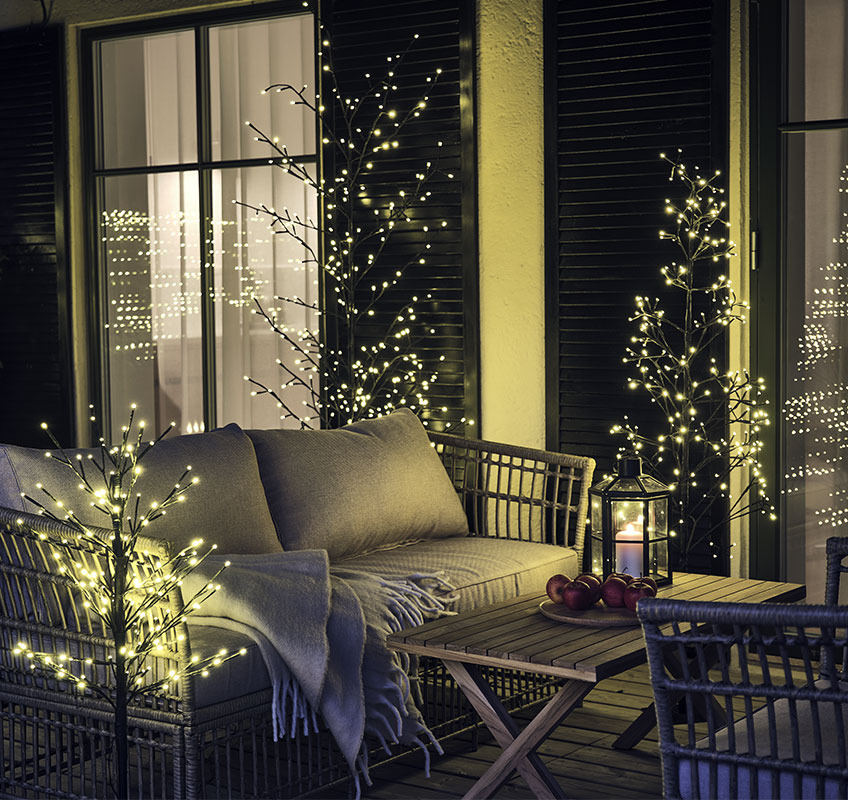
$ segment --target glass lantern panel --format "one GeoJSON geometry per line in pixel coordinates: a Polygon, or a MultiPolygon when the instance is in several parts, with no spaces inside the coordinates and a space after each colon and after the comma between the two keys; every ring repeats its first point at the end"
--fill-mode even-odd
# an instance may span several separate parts
{"type": "Polygon", "coordinates": [[[669,576],[669,550],[668,527],[668,501],[666,497],[649,502],[648,514],[649,562],[648,566],[649,574],[657,580],[661,580],[669,576]]]}
{"type": "Polygon", "coordinates": [[[644,507],[641,501],[631,500],[611,501],[615,551],[615,571],[629,574],[635,577],[642,576],[644,569],[643,557],[644,549],[644,507]]]}
{"type": "Polygon", "coordinates": [[[603,560],[603,502],[601,498],[597,496],[590,496],[591,508],[591,548],[590,553],[591,559],[590,568],[593,573],[600,575],[604,573],[603,560]]]}
{"type": "Polygon", "coordinates": [[[643,490],[642,487],[637,479],[629,477],[620,477],[615,478],[614,483],[610,489],[614,492],[624,492],[638,494],[642,494],[643,490]]]}

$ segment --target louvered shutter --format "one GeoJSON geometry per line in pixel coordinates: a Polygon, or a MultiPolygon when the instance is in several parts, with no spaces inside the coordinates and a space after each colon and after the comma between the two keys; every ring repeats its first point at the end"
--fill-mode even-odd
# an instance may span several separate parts
{"type": "MultiPolygon", "coordinates": [[[[627,391],[628,368],[621,361],[635,327],[629,321],[637,293],[664,297],[659,267],[674,256],[657,235],[665,223],[663,200],[673,191],[658,153],[682,148],[686,163],[708,169],[719,164],[724,149],[723,114],[713,109],[726,96],[720,82],[721,68],[714,65],[722,44],[713,33],[714,3],[709,0],[651,0],[640,2],[598,2],[594,0],[560,0],[549,8],[548,20],[555,28],[554,79],[555,138],[556,164],[550,179],[556,182],[554,241],[549,242],[549,264],[556,274],[558,443],[562,450],[594,456],[604,470],[611,467],[619,443],[609,435],[610,427],[628,415],[650,430],[657,414],[644,396],[627,391]]],[[[673,312],[672,294],[663,306],[673,312]]]]}
{"type": "MultiPolygon", "coordinates": [[[[375,168],[368,185],[371,197],[395,197],[399,182],[406,182],[428,161],[437,161],[444,172],[454,174],[454,179],[437,177],[426,186],[433,194],[415,213],[416,221],[436,229],[424,265],[412,264],[396,288],[382,297],[371,329],[363,329],[362,343],[374,341],[400,308],[414,295],[433,294],[433,301],[418,304],[418,329],[434,329],[415,348],[431,370],[439,374],[429,393],[431,428],[439,431],[442,419],[457,420],[464,416],[479,419],[478,376],[478,334],[475,171],[472,90],[471,5],[460,0],[436,0],[387,3],[380,0],[343,0],[328,10],[325,20],[332,35],[335,69],[340,87],[354,96],[362,89],[365,73],[384,74],[387,58],[405,50],[416,33],[419,37],[404,59],[396,77],[398,106],[419,96],[437,67],[442,70],[424,114],[402,135],[396,157],[374,160],[375,168]]],[[[393,279],[395,266],[406,263],[420,248],[424,235],[419,227],[395,235],[378,262],[383,265],[374,277],[379,281],[393,279]]]]}
{"type": "Polygon", "coordinates": [[[65,187],[63,93],[65,88],[62,30],[58,25],[0,32],[0,441],[41,447],[47,442],[38,424],[46,420],[63,443],[72,441],[67,281],[64,247],[64,191],[65,187]]]}

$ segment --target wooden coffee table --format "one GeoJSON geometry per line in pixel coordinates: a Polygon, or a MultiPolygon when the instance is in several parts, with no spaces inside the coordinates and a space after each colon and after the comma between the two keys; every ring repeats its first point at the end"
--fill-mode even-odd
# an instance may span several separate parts
{"type": "MultiPolygon", "coordinates": [[[[562,798],[564,793],[535,750],[599,681],[646,662],[641,626],[605,628],[582,627],[548,619],[539,612],[539,604],[548,598],[543,594],[527,595],[451,617],[446,617],[388,636],[388,645],[397,650],[440,658],[504,751],[464,798],[490,798],[517,769],[538,798],[562,798]],[[564,684],[521,732],[481,673],[481,664],[564,678],[564,684]]],[[[735,602],[793,602],[805,598],[805,586],[797,584],[677,573],[673,585],[660,589],[660,596],[687,600],[735,602]]],[[[651,705],[618,740],[617,746],[631,747],[656,724],[651,705]]]]}

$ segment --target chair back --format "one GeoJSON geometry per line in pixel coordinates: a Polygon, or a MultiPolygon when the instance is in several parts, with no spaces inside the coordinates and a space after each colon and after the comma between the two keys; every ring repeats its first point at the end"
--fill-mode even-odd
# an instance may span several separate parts
{"type": "MultiPolygon", "coordinates": [[[[848,556],[848,537],[829,537],[826,544],[826,567],[825,604],[829,606],[837,606],[839,602],[842,575],[848,572],[848,566],[844,563],[848,556]]],[[[838,680],[843,681],[848,681],[848,651],[843,651],[840,658],[834,662],[831,651],[827,650],[821,653],[821,671],[823,675],[829,675],[832,669],[836,668],[838,680]]]]}
{"type": "Polygon", "coordinates": [[[661,599],[641,599],[637,611],[644,630],[658,725],[665,797],[672,798],[848,798],[848,684],[841,681],[841,672],[819,676],[819,655],[836,664],[848,642],[848,607],[684,601],[661,599]]]}

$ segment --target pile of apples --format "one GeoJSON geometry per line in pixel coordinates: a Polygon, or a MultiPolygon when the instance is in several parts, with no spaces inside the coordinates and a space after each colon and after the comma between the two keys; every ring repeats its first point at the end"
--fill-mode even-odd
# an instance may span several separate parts
{"type": "Polygon", "coordinates": [[[612,573],[603,581],[597,576],[591,573],[583,573],[573,580],[562,574],[555,574],[547,581],[546,590],[549,597],[554,603],[563,604],[571,610],[579,611],[586,610],[602,600],[605,606],[611,608],[627,608],[635,612],[638,600],[643,597],[654,597],[657,593],[657,584],[651,577],[635,578],[625,573],[612,573]]]}

